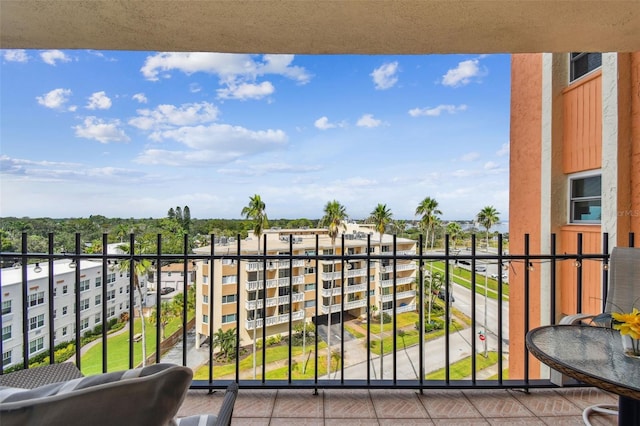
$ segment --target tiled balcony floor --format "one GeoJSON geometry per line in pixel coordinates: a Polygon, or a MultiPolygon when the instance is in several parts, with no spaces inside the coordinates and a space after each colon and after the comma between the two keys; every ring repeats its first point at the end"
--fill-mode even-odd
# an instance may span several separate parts
{"type": "MultiPolygon", "coordinates": [[[[231,425],[412,425],[497,425],[583,425],[582,410],[587,406],[598,403],[617,404],[617,397],[594,388],[532,389],[529,394],[513,390],[425,390],[423,396],[412,390],[319,390],[319,395],[313,395],[311,390],[239,390],[231,425]]],[[[222,400],[223,391],[208,395],[207,391],[191,390],[188,394],[178,416],[216,412],[222,400]]],[[[593,425],[617,425],[617,417],[593,414],[590,418],[593,425]]]]}

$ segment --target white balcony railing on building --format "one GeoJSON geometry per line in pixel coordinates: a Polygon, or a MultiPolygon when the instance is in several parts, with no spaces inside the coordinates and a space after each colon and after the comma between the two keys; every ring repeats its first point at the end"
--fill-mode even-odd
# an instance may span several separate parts
{"type": "MultiPolygon", "coordinates": [[[[397,278],[396,279],[396,285],[400,285],[409,284],[415,282],[415,277],[399,277],[397,278]]],[[[388,279],[390,280],[384,280],[380,281],[380,285],[384,288],[388,287],[392,287],[394,284],[394,280],[392,279],[388,279]]]]}
{"type": "MultiPolygon", "coordinates": [[[[358,284],[354,285],[347,285],[344,290],[345,294],[359,293],[360,292],[366,291],[366,284],[358,284]]],[[[342,294],[342,286],[337,286],[333,288],[333,293],[328,287],[327,289],[323,288],[321,292],[323,297],[329,297],[333,294],[333,296],[338,296],[342,294]]]]}
{"type": "MultiPolygon", "coordinates": [[[[352,277],[367,276],[367,268],[360,268],[358,269],[344,270],[344,277],[347,278],[352,277]]],[[[342,275],[342,271],[338,271],[334,272],[323,272],[320,277],[324,280],[334,280],[341,279],[342,275]]]]}
{"type": "MultiPolygon", "coordinates": [[[[413,261],[409,263],[397,263],[395,267],[395,271],[399,271],[412,270],[416,269],[416,265],[413,261]]],[[[394,266],[392,265],[389,265],[382,267],[382,272],[387,272],[389,273],[394,271],[394,266]]]]}
{"type": "MultiPolygon", "coordinates": [[[[407,290],[409,291],[398,292],[396,295],[396,300],[415,297],[417,291],[413,290],[407,290]]],[[[383,303],[384,302],[388,302],[393,300],[393,294],[391,293],[392,294],[387,294],[382,296],[383,303]]]]}
{"type": "MultiPolygon", "coordinates": [[[[289,260],[278,260],[276,261],[268,261],[266,265],[268,270],[272,270],[285,268],[289,268],[290,263],[289,260]]],[[[264,262],[247,262],[245,270],[250,271],[258,271],[263,270],[264,262]]],[[[292,264],[294,268],[297,267],[303,267],[305,264],[305,260],[299,259],[294,259],[292,264]]]]}
{"type": "MultiPolygon", "coordinates": [[[[266,321],[267,327],[284,323],[288,323],[290,316],[287,312],[287,314],[283,314],[267,317],[266,321]]],[[[259,318],[256,320],[246,320],[245,325],[247,330],[253,330],[257,324],[257,328],[262,328],[263,324],[263,318],[259,318]]],[[[291,314],[291,321],[298,321],[304,319],[305,310],[299,310],[301,311],[296,311],[291,314]]]]}
{"type": "MultiPolygon", "coordinates": [[[[288,294],[283,296],[273,297],[267,298],[267,307],[271,307],[279,305],[287,305],[289,302],[289,298],[288,294]]],[[[247,300],[245,303],[245,308],[250,311],[256,309],[256,300],[247,300]]],[[[293,293],[292,298],[292,302],[300,302],[304,300],[304,293],[293,293]]],[[[257,301],[257,309],[262,308],[264,300],[259,298],[257,301]]]]}
{"type": "MultiPolygon", "coordinates": [[[[284,287],[289,285],[289,277],[283,277],[285,278],[271,279],[267,280],[267,288],[284,287]]],[[[248,281],[245,288],[249,291],[254,291],[264,288],[264,284],[263,280],[259,280],[255,281],[248,281]]],[[[298,285],[304,283],[304,275],[298,275],[293,277],[293,285],[298,285]]]]}

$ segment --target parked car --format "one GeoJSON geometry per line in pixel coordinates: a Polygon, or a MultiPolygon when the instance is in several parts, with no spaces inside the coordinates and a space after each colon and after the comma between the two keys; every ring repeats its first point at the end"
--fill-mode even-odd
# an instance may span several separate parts
{"type": "MultiPolygon", "coordinates": [[[[497,280],[498,278],[498,274],[496,273],[494,273],[490,275],[490,277],[497,280]]],[[[504,273],[506,274],[502,274],[502,279],[503,281],[508,279],[508,274],[504,273]]]]}
{"type": "Polygon", "coordinates": [[[171,287],[162,287],[160,293],[161,291],[161,295],[166,295],[175,291],[175,289],[171,287]]]}
{"type": "Polygon", "coordinates": [[[485,272],[487,269],[485,265],[476,265],[475,267],[475,271],[478,272],[485,272]]]}
{"type": "MultiPolygon", "coordinates": [[[[442,300],[445,300],[445,289],[443,289],[441,288],[438,293],[438,298],[442,300]]],[[[455,302],[455,299],[452,293],[449,294],[449,299],[451,303],[455,302]]]]}

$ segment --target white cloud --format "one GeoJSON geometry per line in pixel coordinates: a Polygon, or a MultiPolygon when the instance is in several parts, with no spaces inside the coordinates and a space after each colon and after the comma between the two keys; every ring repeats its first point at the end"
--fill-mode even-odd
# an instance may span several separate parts
{"type": "Polygon", "coordinates": [[[91,110],[100,109],[108,109],[111,107],[112,103],[111,99],[108,97],[104,91],[99,91],[101,92],[96,92],[92,94],[89,98],[88,105],[87,103],[86,108],[91,110]]]}
{"type": "Polygon", "coordinates": [[[48,64],[53,66],[57,65],[57,62],[68,62],[72,60],[63,52],[59,50],[49,50],[47,51],[41,52],[40,56],[44,62],[48,64]]]}
{"type": "Polygon", "coordinates": [[[363,116],[359,118],[356,124],[357,126],[361,127],[365,127],[372,128],[380,126],[382,123],[382,121],[378,119],[375,119],[372,114],[364,114],[363,116]]]}
{"type": "Polygon", "coordinates": [[[460,159],[460,161],[468,162],[473,161],[479,158],[480,156],[481,155],[477,152],[471,152],[464,154],[460,159]]]}
{"type": "Polygon", "coordinates": [[[233,81],[238,78],[247,79],[253,81],[256,77],[271,74],[282,75],[303,84],[308,82],[312,76],[303,68],[291,65],[295,55],[262,55],[262,61],[255,60],[256,55],[200,52],[164,52],[147,57],[141,71],[146,79],[154,81],[159,80],[159,73],[169,73],[174,70],[180,71],[188,75],[198,72],[218,75],[222,81],[233,81]]]}
{"type": "Polygon", "coordinates": [[[450,114],[454,114],[461,111],[465,111],[468,107],[464,104],[462,104],[457,106],[453,105],[440,105],[434,108],[416,108],[409,110],[409,114],[413,117],[424,116],[440,116],[442,112],[447,112],[450,114]]]}
{"type": "Polygon", "coordinates": [[[218,108],[213,104],[206,102],[200,103],[189,103],[178,106],[170,105],[160,105],[153,109],[141,109],[137,111],[138,115],[127,123],[142,130],[161,129],[165,129],[177,126],[187,126],[211,122],[217,119],[219,112],[218,108]]]}
{"type": "Polygon", "coordinates": [[[77,137],[89,139],[94,139],[102,143],[117,142],[128,142],[130,139],[120,127],[121,124],[119,120],[112,120],[108,122],[93,116],[88,117],[86,117],[82,125],[74,126],[75,133],[77,137]]]}
{"type": "Polygon", "coordinates": [[[201,86],[197,83],[191,83],[189,86],[189,91],[192,93],[197,93],[201,91],[202,90],[201,86]]]}
{"type": "Polygon", "coordinates": [[[254,165],[247,165],[241,168],[233,169],[220,169],[216,172],[223,174],[245,176],[262,176],[267,174],[278,173],[284,174],[287,173],[307,173],[321,170],[322,167],[317,165],[310,166],[289,164],[285,163],[262,163],[254,165]]]}
{"type": "Polygon", "coordinates": [[[442,78],[441,83],[446,86],[457,87],[465,85],[469,83],[473,77],[481,76],[478,59],[469,60],[460,62],[457,67],[449,70],[447,72],[442,78]]]}
{"type": "Polygon", "coordinates": [[[496,153],[497,156],[504,156],[509,155],[510,151],[510,146],[508,143],[504,143],[501,147],[496,153]]]}
{"type": "Polygon", "coordinates": [[[393,62],[384,64],[378,68],[374,69],[374,70],[371,74],[376,90],[384,90],[388,89],[392,87],[397,83],[398,79],[397,75],[398,69],[398,62],[393,62]]]}
{"type": "Polygon", "coordinates": [[[217,163],[224,163],[238,159],[242,157],[275,150],[284,147],[287,141],[287,136],[284,131],[271,129],[258,131],[249,130],[240,126],[233,126],[225,124],[212,124],[208,126],[183,127],[175,129],[155,132],[153,136],[156,140],[170,139],[185,145],[190,151],[174,151],[154,149],[147,149],[135,161],[144,164],[158,164],[182,166],[197,165],[207,165],[217,163]]]}
{"type": "Polygon", "coordinates": [[[345,122],[335,123],[330,123],[328,117],[324,116],[315,121],[314,123],[315,127],[321,130],[325,130],[338,127],[346,127],[346,123],[345,122]]]}
{"type": "Polygon", "coordinates": [[[499,168],[499,164],[496,163],[492,161],[489,161],[484,164],[484,169],[487,170],[494,170],[499,168]]]}
{"type": "Polygon", "coordinates": [[[218,98],[225,99],[236,99],[240,100],[253,99],[259,99],[272,94],[276,90],[270,82],[266,81],[259,84],[247,83],[235,84],[231,82],[227,88],[219,89],[217,90],[218,98]]]}
{"type": "Polygon", "coordinates": [[[15,50],[5,50],[3,56],[5,61],[12,62],[21,62],[23,63],[28,61],[29,57],[25,49],[17,49],[15,50]]]}
{"type": "Polygon", "coordinates": [[[53,109],[63,109],[64,104],[68,102],[72,92],[70,89],[57,88],[47,93],[42,96],[37,96],[36,99],[40,105],[53,109]]]}
{"type": "Polygon", "coordinates": [[[137,93],[133,95],[132,98],[140,103],[142,103],[146,104],[148,101],[144,93],[137,93]]]}

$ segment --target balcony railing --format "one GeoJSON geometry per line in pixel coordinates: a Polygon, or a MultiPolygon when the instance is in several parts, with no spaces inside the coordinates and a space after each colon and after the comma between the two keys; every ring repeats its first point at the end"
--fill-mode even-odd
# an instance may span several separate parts
{"type": "MultiPolygon", "coordinates": [[[[211,281],[196,284],[209,290],[208,298],[196,301],[203,325],[213,326],[213,343],[194,350],[208,352],[208,361],[193,367],[197,370],[192,389],[224,388],[231,379],[246,388],[434,388],[527,388],[552,386],[548,379],[529,376],[529,358],[523,346],[516,348],[523,354],[524,372],[521,377],[506,378],[507,354],[514,354],[513,341],[525,338],[507,331],[508,321],[503,312],[510,307],[506,291],[520,291],[518,306],[511,307],[521,313],[521,329],[525,332],[535,323],[556,323],[561,265],[571,265],[569,276],[576,281],[570,299],[577,312],[582,312],[585,285],[597,283],[605,301],[608,281],[608,236],[604,233],[602,251],[583,253],[582,235],[578,234],[575,253],[558,252],[553,234],[548,253],[505,253],[501,235],[493,252],[477,252],[475,235],[468,252],[451,251],[446,238],[444,251],[425,252],[422,236],[416,245],[417,250],[394,250],[380,255],[371,254],[371,240],[366,240],[367,250],[357,255],[288,254],[272,255],[217,254],[213,248],[209,254],[185,252],[174,254],[132,252],[127,254],[85,253],[78,233],[74,252],[55,252],[51,234],[47,253],[27,252],[27,234],[23,234],[22,251],[0,253],[0,263],[10,266],[16,280],[9,283],[3,270],[0,295],[3,363],[0,373],[45,355],[39,362],[48,363],[61,362],[63,355],[55,347],[64,336],[73,347],[72,361],[86,374],[82,351],[73,349],[86,341],[82,328],[87,325],[86,313],[81,312],[80,284],[85,278],[84,261],[97,262],[103,284],[115,263],[130,271],[143,262],[181,262],[185,265],[206,262],[212,273],[217,261],[234,261],[224,268],[235,267],[236,283],[224,285],[226,301],[213,300],[222,284],[211,281]],[[470,297],[466,321],[443,321],[443,327],[434,338],[426,330],[428,313],[438,298],[429,295],[426,264],[441,272],[445,282],[465,281],[470,297]],[[297,275],[269,280],[260,279],[241,286],[250,265],[261,265],[278,262],[278,268],[292,270],[310,260],[316,265],[325,262],[344,265],[357,260],[363,268],[331,273],[329,280],[363,274],[366,283],[326,290],[318,283],[328,276],[324,273],[314,272],[314,291],[304,291],[304,276],[297,275]],[[482,353],[481,342],[475,337],[483,330],[497,359],[497,378],[480,381],[475,357],[471,357],[471,365],[467,378],[452,377],[451,367],[463,347],[468,354],[482,353]],[[263,357],[257,380],[241,368],[240,357],[250,356],[254,328],[256,337],[264,342],[278,335],[287,343],[288,355],[276,363],[286,372],[273,373],[266,357],[269,347],[256,354],[263,357]],[[549,318],[533,318],[529,304],[532,274],[542,275],[549,299],[541,302],[549,308],[549,318]],[[65,318],[69,325],[65,335],[58,326],[62,323],[62,308],[57,305],[61,293],[55,294],[57,264],[66,261],[70,303],[65,318]],[[373,264],[384,259],[392,261],[385,271],[416,270],[415,277],[396,277],[396,285],[417,284],[415,289],[399,291],[391,280],[375,281],[373,264]],[[233,372],[218,370],[220,362],[214,355],[221,350],[218,334],[233,329],[231,361],[233,372]],[[267,297],[266,290],[258,300],[248,300],[246,290],[253,291],[265,288],[288,287],[292,296],[267,297]],[[296,327],[306,322],[314,322],[317,332],[304,334],[305,357],[301,356],[299,341],[293,339],[296,327]],[[491,288],[485,285],[488,272],[479,275],[471,272],[481,263],[498,267],[491,288]],[[470,263],[467,278],[461,279],[454,265],[464,260],[470,263]],[[379,338],[385,338],[384,371],[379,370],[379,338]],[[33,317],[45,314],[44,326],[33,331],[29,326],[33,317]],[[378,319],[381,311],[390,317],[381,337],[378,319]],[[427,373],[435,368],[443,368],[443,379],[427,379],[427,373]],[[326,358],[328,341],[337,359],[327,369],[326,358]],[[349,351],[359,348],[360,356],[345,352],[345,341],[359,340],[349,351]],[[38,279],[37,292],[45,292],[41,303],[30,298],[38,279]],[[502,280],[502,266],[508,267],[511,273],[509,284],[502,280]],[[351,290],[364,294],[360,299],[348,301],[351,290]],[[284,314],[269,312],[275,306],[286,306],[284,314]],[[299,369],[302,362],[312,366],[304,376],[299,369]],[[323,298],[333,296],[331,309],[322,303],[323,298]],[[263,312],[254,320],[246,319],[258,308],[263,312]],[[597,277],[585,273],[599,264],[597,277]],[[49,271],[45,278],[39,279],[37,269],[49,271]],[[378,291],[389,286],[392,290],[384,297],[378,291]],[[415,302],[404,304],[400,301],[412,296],[415,302]],[[488,306],[494,307],[491,317],[487,319],[488,306]],[[426,343],[439,338],[440,345],[426,343]],[[413,315],[409,321],[399,315],[413,315]],[[227,290],[233,287],[237,290],[231,295],[227,290]]],[[[116,343],[110,339],[107,325],[120,301],[107,298],[109,285],[104,284],[94,290],[100,297],[97,304],[93,298],[89,330],[95,330],[101,343],[100,371],[108,372],[116,343]]],[[[138,282],[136,274],[129,274],[125,320],[127,368],[138,366],[141,347],[136,330],[138,282]]],[[[182,292],[181,329],[171,344],[181,353],[183,366],[194,362],[189,334],[193,328],[188,309],[187,292],[182,292]]],[[[154,335],[151,353],[147,354],[146,363],[161,363],[168,339],[162,343],[160,325],[148,332],[154,335]]],[[[153,324],[163,324],[163,296],[158,292],[152,296],[156,309],[145,314],[155,315],[153,324]]],[[[456,303],[441,303],[442,318],[452,318],[453,308],[462,310],[460,289],[456,289],[456,303]]],[[[130,246],[135,247],[135,235],[130,235],[130,246]]],[[[108,246],[107,234],[103,238],[103,247],[108,246]]],[[[240,238],[236,253],[242,253],[240,238]]],[[[631,233],[628,246],[635,244],[631,233]]],[[[316,239],[315,253],[321,253],[316,239]]],[[[183,246],[188,247],[188,235],[183,246]]]]}

